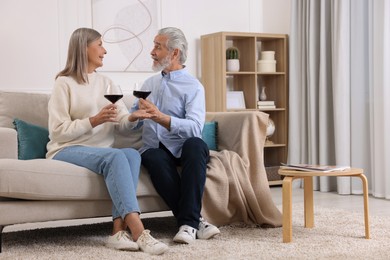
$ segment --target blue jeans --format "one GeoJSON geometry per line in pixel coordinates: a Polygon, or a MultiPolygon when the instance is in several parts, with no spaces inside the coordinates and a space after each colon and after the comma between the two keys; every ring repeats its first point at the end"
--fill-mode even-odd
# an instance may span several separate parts
{"type": "Polygon", "coordinates": [[[206,143],[200,138],[193,137],[186,140],[183,145],[182,150],[182,154],[180,158],[175,158],[165,146],[160,143],[160,147],[146,150],[142,155],[142,163],[147,169],[156,190],[170,208],[176,219],[179,227],[182,225],[188,225],[194,228],[198,229],[199,221],[202,204],[202,199],[206,178],[207,163],[210,161],[209,150],[206,143]],[[182,166],[181,174],[177,171],[177,166],[182,166]]]}
{"type": "Polygon", "coordinates": [[[71,146],[63,149],[56,154],[53,159],[68,162],[88,169],[98,174],[103,175],[107,188],[113,203],[113,208],[112,213],[113,219],[120,217],[124,219],[127,214],[134,212],[140,212],[136,194],[140,170],[141,158],[137,150],[130,148],[117,149],[115,148],[104,148],[80,146],[71,146]]]}

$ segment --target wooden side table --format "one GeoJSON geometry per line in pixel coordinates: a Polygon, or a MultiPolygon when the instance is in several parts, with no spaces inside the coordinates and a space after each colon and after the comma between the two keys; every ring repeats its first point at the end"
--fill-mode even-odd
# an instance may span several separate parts
{"type": "Polygon", "coordinates": [[[283,231],[283,242],[288,243],[292,241],[292,182],[296,179],[303,179],[304,183],[304,215],[305,219],[304,221],[306,229],[314,227],[313,192],[313,176],[340,176],[359,177],[362,181],[363,187],[364,209],[365,233],[365,238],[370,239],[369,228],[368,194],[368,184],[367,179],[363,173],[363,169],[356,168],[352,168],[348,170],[331,172],[309,171],[301,171],[295,170],[279,169],[278,173],[284,176],[282,184],[282,202],[283,224],[282,223],[283,231]]]}

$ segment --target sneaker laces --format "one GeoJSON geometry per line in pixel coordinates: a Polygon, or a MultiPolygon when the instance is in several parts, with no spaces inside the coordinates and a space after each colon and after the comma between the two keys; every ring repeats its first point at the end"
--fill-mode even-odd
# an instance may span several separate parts
{"type": "Polygon", "coordinates": [[[153,246],[159,243],[160,242],[155,239],[155,238],[150,235],[150,231],[148,230],[144,230],[142,234],[139,238],[141,241],[139,242],[142,242],[146,244],[148,246],[153,246]]]}
{"type": "Polygon", "coordinates": [[[119,233],[116,237],[116,238],[118,241],[122,239],[120,238],[124,238],[125,240],[127,239],[132,241],[132,239],[130,235],[129,236],[128,232],[124,231],[120,231],[117,233],[119,233]]]}

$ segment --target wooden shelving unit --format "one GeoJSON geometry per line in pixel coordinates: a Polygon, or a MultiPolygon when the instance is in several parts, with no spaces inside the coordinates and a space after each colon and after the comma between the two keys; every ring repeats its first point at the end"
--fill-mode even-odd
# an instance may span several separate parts
{"type": "MultiPolygon", "coordinates": [[[[284,34],[273,34],[230,32],[219,32],[201,36],[201,52],[202,82],[205,88],[206,96],[206,107],[207,111],[232,111],[227,109],[227,91],[242,91],[244,95],[246,110],[257,110],[257,104],[262,86],[266,87],[267,100],[273,100],[277,108],[264,110],[274,122],[276,127],[276,131],[270,139],[274,143],[265,145],[264,160],[266,166],[276,166],[283,162],[287,162],[288,124],[288,36],[284,34]],[[258,71],[257,64],[261,51],[275,51],[276,68],[276,72],[264,73],[258,71]],[[236,46],[240,52],[240,71],[236,72],[226,72],[226,57],[225,50],[231,46],[236,46]]],[[[281,179],[269,180],[271,185],[279,185],[281,179]]]]}

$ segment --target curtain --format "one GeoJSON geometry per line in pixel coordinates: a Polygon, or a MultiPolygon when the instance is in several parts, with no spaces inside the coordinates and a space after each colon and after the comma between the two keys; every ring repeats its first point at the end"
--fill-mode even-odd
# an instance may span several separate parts
{"type": "MultiPolygon", "coordinates": [[[[292,3],[291,18],[290,53],[289,142],[289,163],[300,163],[349,165],[359,168],[363,168],[369,181],[371,192],[381,197],[388,197],[390,190],[390,177],[386,178],[387,163],[389,156],[389,138],[386,134],[390,129],[389,107],[384,100],[389,97],[389,78],[385,72],[389,71],[389,33],[390,21],[386,20],[390,13],[388,0],[294,0],[292,3]]],[[[319,177],[314,180],[314,189],[324,191],[336,191],[341,194],[362,194],[360,179],[347,177],[319,177]]]]}
{"type": "Polygon", "coordinates": [[[369,63],[371,66],[369,71],[370,75],[370,81],[369,98],[368,102],[370,109],[370,146],[372,151],[370,156],[371,166],[370,170],[371,172],[372,194],[376,197],[390,199],[390,119],[390,78],[389,74],[390,70],[390,1],[386,0],[369,0],[370,18],[369,35],[370,55],[369,63]]]}

